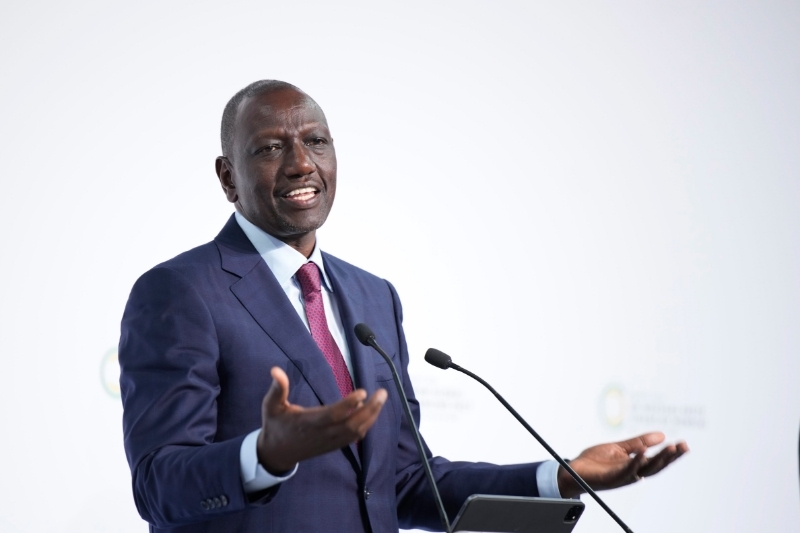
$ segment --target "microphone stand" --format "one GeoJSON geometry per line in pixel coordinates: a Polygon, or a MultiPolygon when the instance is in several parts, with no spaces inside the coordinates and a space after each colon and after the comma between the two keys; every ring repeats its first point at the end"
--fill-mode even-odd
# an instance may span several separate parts
{"type": "Polygon", "coordinates": [[[398,392],[401,398],[406,417],[411,428],[415,443],[423,465],[428,481],[433,493],[440,519],[445,528],[446,533],[452,533],[451,526],[445,510],[443,502],[441,497],[431,469],[426,457],[421,437],[417,428],[408,403],[407,397],[398,374],[396,368],[391,359],[377,343],[374,333],[365,324],[361,323],[356,325],[355,330],[356,335],[359,341],[363,344],[371,347],[378,352],[390,367],[393,379],[398,392]]]}
{"type": "Polygon", "coordinates": [[[627,533],[633,533],[631,529],[615,514],[586,482],[570,467],[568,463],[557,454],[547,443],[517,412],[495,389],[484,380],[475,374],[464,368],[452,362],[451,358],[438,350],[430,360],[427,355],[434,349],[429,349],[426,355],[426,361],[433,365],[443,369],[452,368],[468,376],[477,381],[487,388],[548,452],[572,477],[622,528],[627,533]],[[445,356],[446,360],[440,357],[445,356]]]}

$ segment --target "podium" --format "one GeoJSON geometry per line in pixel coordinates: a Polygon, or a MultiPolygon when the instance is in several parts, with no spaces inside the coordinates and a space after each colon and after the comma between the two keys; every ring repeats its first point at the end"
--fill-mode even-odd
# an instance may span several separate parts
{"type": "Polygon", "coordinates": [[[486,495],[473,495],[466,500],[452,525],[452,531],[491,533],[570,533],[575,526],[584,509],[584,504],[578,500],[486,495]]]}

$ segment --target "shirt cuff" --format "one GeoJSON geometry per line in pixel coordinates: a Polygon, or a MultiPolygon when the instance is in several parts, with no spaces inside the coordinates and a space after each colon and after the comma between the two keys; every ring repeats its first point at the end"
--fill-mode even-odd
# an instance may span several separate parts
{"type": "Polygon", "coordinates": [[[536,472],[536,478],[539,496],[543,498],[562,498],[558,485],[558,473],[559,463],[553,459],[540,464],[536,472]]]}
{"type": "Polygon", "coordinates": [[[298,465],[295,465],[294,469],[286,475],[281,477],[273,475],[268,472],[262,467],[258,461],[257,452],[257,440],[261,430],[259,429],[247,435],[243,441],[240,448],[240,468],[242,483],[246,493],[251,493],[263,490],[271,487],[289,479],[297,472],[298,465]]]}

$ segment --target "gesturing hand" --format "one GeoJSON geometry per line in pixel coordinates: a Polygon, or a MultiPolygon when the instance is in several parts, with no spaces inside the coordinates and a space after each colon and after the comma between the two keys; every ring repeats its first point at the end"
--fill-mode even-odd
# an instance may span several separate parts
{"type": "MultiPolygon", "coordinates": [[[[647,449],[664,441],[665,437],[663,433],[653,432],[620,442],[596,445],[585,450],[576,458],[570,462],[570,466],[595,490],[612,489],[633,483],[644,477],[651,476],[659,472],[689,450],[688,446],[684,441],[666,446],[653,457],[647,457],[645,453],[647,449]]],[[[573,497],[584,491],[580,487],[564,469],[560,467],[558,473],[558,484],[562,497],[573,497]]]]}
{"type": "Polygon", "coordinates": [[[336,404],[307,408],[288,403],[289,381],[284,371],[278,367],[272,367],[271,372],[273,382],[262,402],[262,429],[257,441],[257,453],[259,462],[269,473],[280,474],[289,471],[300,461],[333,451],[363,438],[378,416],[387,397],[385,389],[376,390],[368,400],[364,389],[357,389],[336,404]]]}

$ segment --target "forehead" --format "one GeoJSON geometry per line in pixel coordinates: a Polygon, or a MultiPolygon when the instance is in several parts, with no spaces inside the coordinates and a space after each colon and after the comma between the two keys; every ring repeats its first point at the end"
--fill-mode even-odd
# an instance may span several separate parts
{"type": "Polygon", "coordinates": [[[282,88],[261,93],[245,99],[240,103],[237,115],[235,130],[236,137],[241,140],[246,140],[256,135],[265,133],[282,134],[289,134],[316,126],[328,127],[324,114],[319,106],[308,95],[290,88],[282,88]]]}

